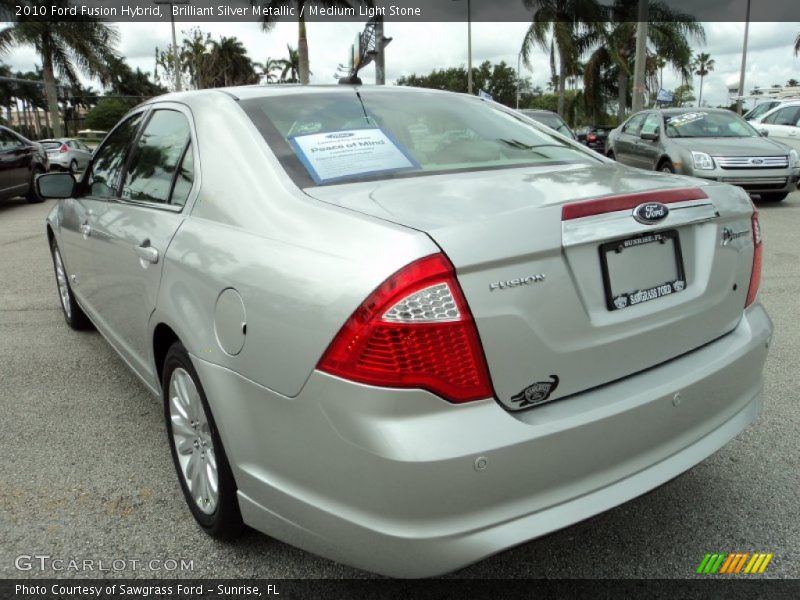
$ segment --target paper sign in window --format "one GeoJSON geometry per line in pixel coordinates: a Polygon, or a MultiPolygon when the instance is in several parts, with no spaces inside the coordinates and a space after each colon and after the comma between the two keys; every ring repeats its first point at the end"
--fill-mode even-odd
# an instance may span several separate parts
{"type": "Polygon", "coordinates": [[[420,168],[417,162],[411,157],[394,141],[380,129],[360,129],[295,136],[289,140],[297,155],[316,183],[325,183],[337,180],[420,168]]]}

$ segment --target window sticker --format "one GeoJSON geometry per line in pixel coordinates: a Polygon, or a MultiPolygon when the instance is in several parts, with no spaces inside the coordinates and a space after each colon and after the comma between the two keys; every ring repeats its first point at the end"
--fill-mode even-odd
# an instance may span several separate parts
{"type": "Polygon", "coordinates": [[[394,140],[380,128],[359,129],[294,136],[289,141],[297,155],[317,184],[330,182],[356,176],[379,174],[405,170],[420,169],[420,165],[394,140]]]}

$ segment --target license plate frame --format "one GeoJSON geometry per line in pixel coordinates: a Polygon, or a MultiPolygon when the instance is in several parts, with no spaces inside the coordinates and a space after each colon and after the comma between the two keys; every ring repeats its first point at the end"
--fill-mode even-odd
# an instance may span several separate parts
{"type": "Polygon", "coordinates": [[[615,311],[639,305],[652,300],[684,291],[686,287],[686,278],[679,234],[677,230],[671,229],[655,232],[650,232],[606,242],[599,246],[599,250],[606,306],[609,311],[615,311]],[[608,254],[612,252],[635,251],[639,247],[649,244],[659,244],[672,242],[674,252],[675,270],[675,278],[660,283],[646,288],[625,291],[621,291],[615,294],[612,286],[608,258],[608,254]]]}

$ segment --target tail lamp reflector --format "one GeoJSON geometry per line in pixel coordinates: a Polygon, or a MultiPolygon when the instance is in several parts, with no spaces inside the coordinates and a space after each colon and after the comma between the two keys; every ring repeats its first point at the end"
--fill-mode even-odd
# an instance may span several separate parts
{"type": "Polygon", "coordinates": [[[336,336],[318,364],[319,370],[353,381],[385,387],[426,389],[451,402],[460,403],[491,397],[493,393],[487,366],[475,324],[455,275],[453,267],[444,255],[439,253],[415,261],[391,276],[373,292],[351,316],[336,336]]]}
{"type": "Polygon", "coordinates": [[[753,262],[748,292],[745,305],[746,307],[751,305],[756,299],[760,285],[762,265],[763,244],[758,214],[758,210],[754,210],[751,220],[752,224],[753,239],[754,245],[753,262]]]}

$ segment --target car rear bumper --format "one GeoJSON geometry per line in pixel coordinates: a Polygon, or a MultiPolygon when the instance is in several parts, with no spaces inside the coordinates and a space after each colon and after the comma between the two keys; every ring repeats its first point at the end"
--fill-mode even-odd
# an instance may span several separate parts
{"type": "Polygon", "coordinates": [[[404,577],[431,576],[451,571],[518,544],[575,523],[658,487],[714,453],[757,419],[761,404],[762,372],[773,325],[759,304],[748,309],[734,331],[700,349],[631,377],[521,413],[508,413],[492,399],[455,407],[423,391],[374,389],[315,372],[296,398],[282,397],[225,369],[192,357],[208,396],[236,478],[243,517],[254,528],[328,558],[382,574],[404,577]]]}

